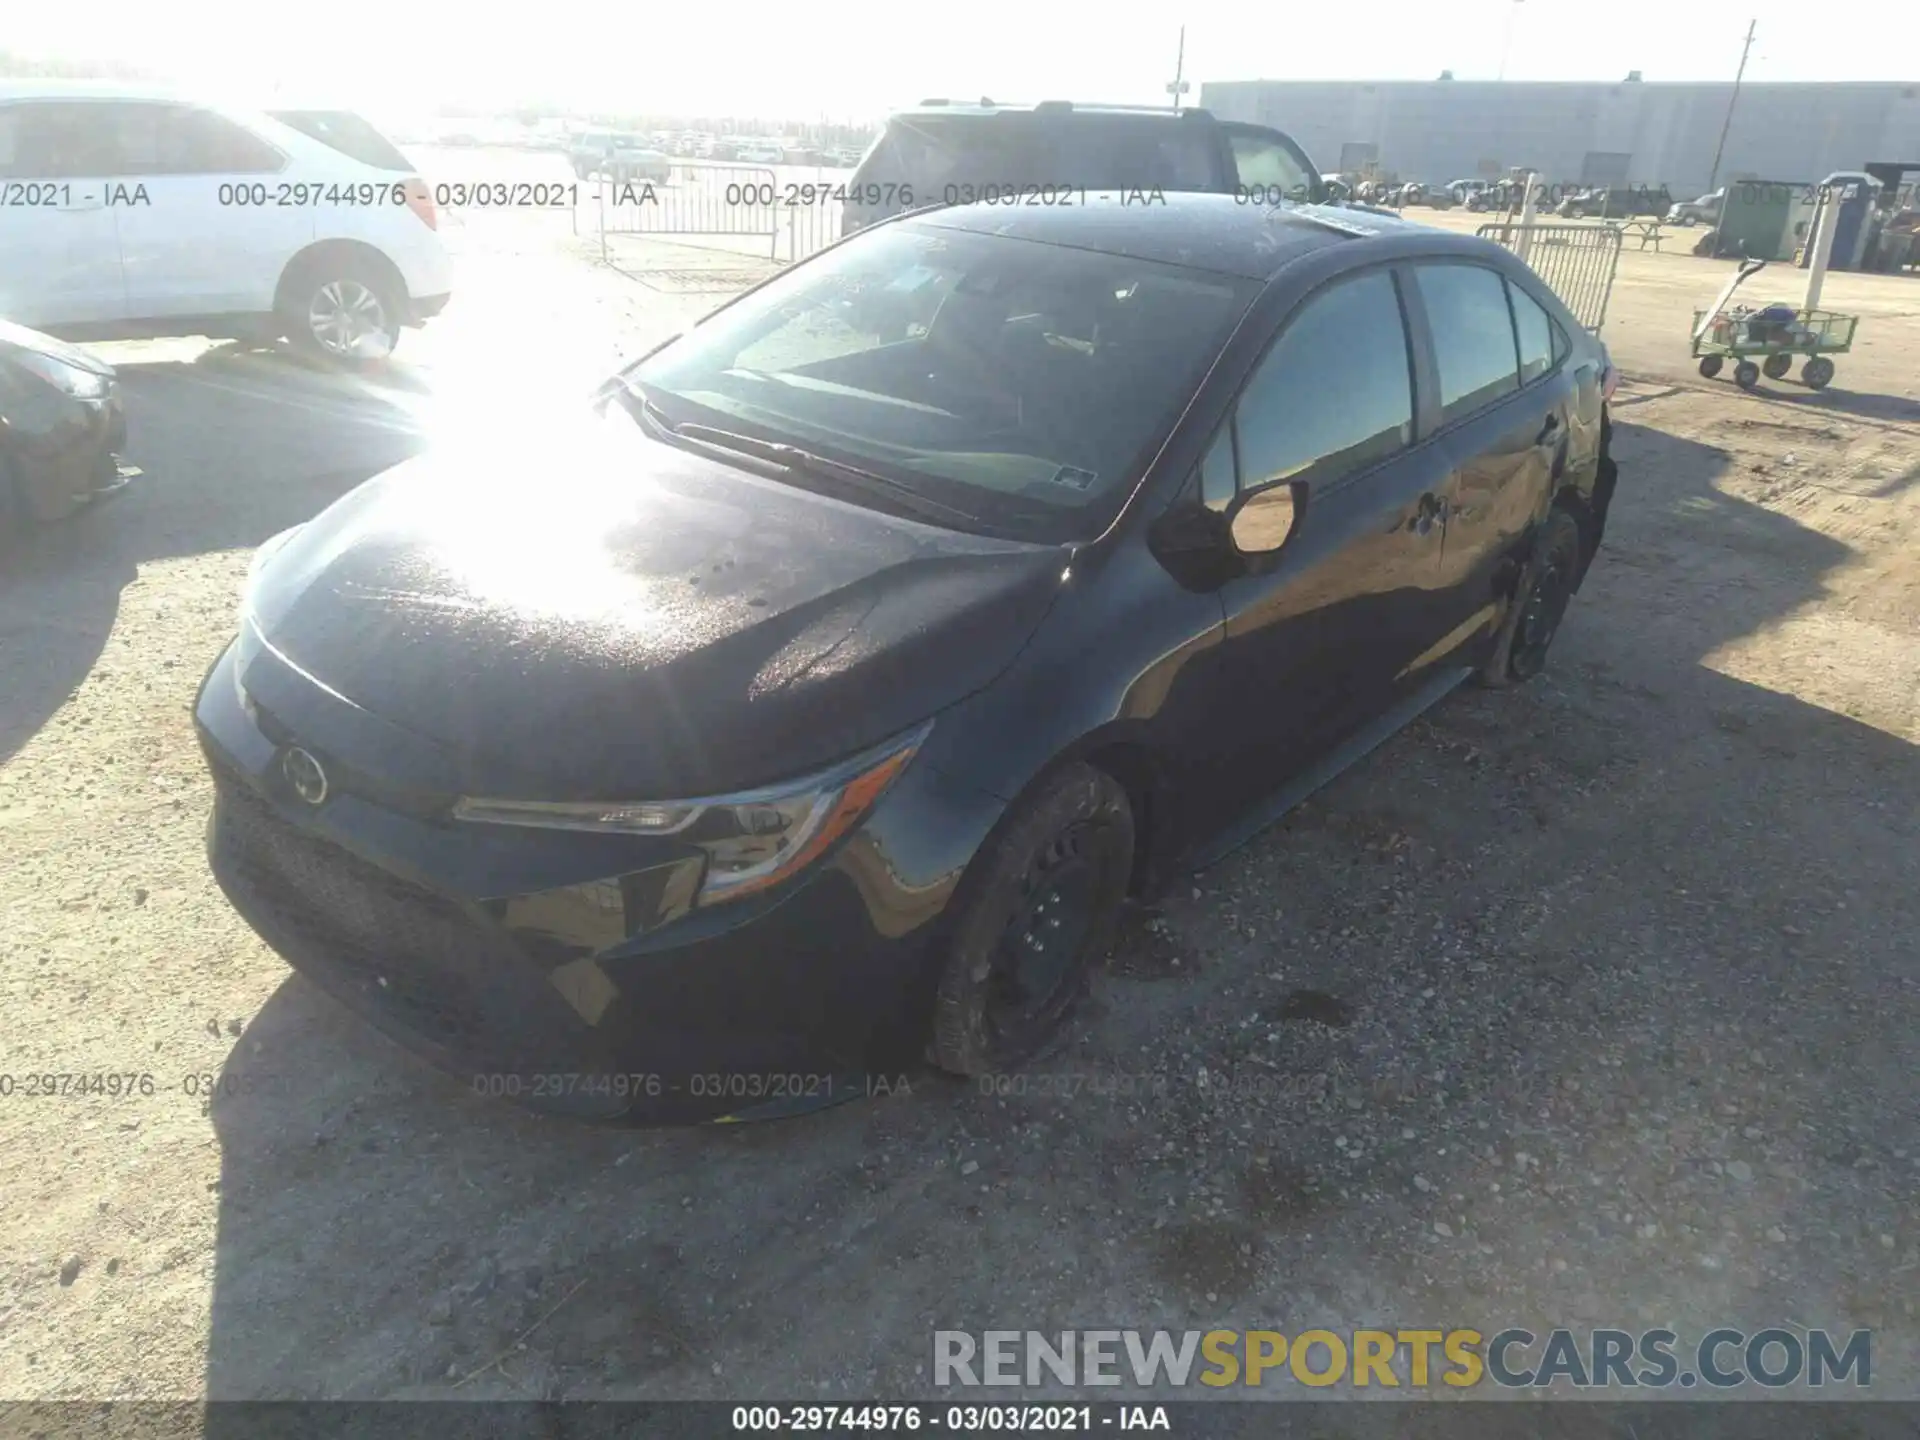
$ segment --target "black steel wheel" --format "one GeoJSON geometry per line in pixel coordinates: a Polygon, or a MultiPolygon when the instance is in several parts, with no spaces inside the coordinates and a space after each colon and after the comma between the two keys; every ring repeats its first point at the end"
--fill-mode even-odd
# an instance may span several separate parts
{"type": "Polygon", "coordinates": [[[1801,371],[1801,381],[1809,387],[1817,390],[1825,388],[1833,378],[1835,368],[1833,362],[1825,356],[1815,356],[1807,360],[1801,371]]]}
{"type": "Polygon", "coordinates": [[[1493,650],[1475,676],[1484,687],[1501,688],[1529,680],[1545,668],[1548,651],[1561,623],[1580,575],[1582,540],[1579,523],[1569,511],[1555,507],[1542,524],[1533,549],[1502,622],[1493,650]]]}
{"type": "Polygon", "coordinates": [[[1133,864],[1134,822],[1126,791],[1111,775],[1076,763],[1058,770],[1027,798],[976,861],[950,953],[938,983],[930,1058],[949,1073],[976,1076],[1013,1068],[1033,1055],[1063,1022],[1084,990],[1087,975],[1111,948],[1133,864]]]}
{"type": "Polygon", "coordinates": [[[1705,378],[1711,379],[1716,377],[1722,370],[1724,362],[1722,355],[1710,354],[1701,358],[1698,365],[1699,373],[1705,378]]]}
{"type": "Polygon", "coordinates": [[[1736,366],[1734,372],[1734,381],[1740,388],[1750,390],[1756,386],[1760,377],[1759,367],[1749,360],[1741,360],[1736,366]]]}
{"type": "Polygon", "coordinates": [[[1761,365],[1762,373],[1769,379],[1778,380],[1786,377],[1791,368],[1793,357],[1787,353],[1778,353],[1767,356],[1761,365]]]}

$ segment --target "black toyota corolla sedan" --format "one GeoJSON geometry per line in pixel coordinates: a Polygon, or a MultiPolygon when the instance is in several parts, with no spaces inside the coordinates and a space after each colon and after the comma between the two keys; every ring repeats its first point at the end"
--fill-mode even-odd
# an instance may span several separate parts
{"type": "Polygon", "coordinates": [[[380,475],[258,553],[237,638],[206,677],[195,713],[217,784],[211,863],[233,905],[298,969],[389,1033],[483,1091],[589,1119],[666,1122],[772,1114],[856,1092],[922,1058],[964,1075],[1016,1067],[1056,1029],[1107,948],[1127,896],[1225,853],[1471,675],[1499,685],[1535,674],[1600,541],[1612,492],[1606,352],[1524,266],[1490,243],[1351,210],[1239,205],[1228,196],[1088,196],[1084,205],[923,211],[867,229],[736,300],[613,380],[575,426],[493,428],[380,475]]]}

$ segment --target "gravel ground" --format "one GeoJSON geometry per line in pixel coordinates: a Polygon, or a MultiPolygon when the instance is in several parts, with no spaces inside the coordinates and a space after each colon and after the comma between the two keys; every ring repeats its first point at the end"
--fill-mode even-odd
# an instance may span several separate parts
{"type": "MultiPolygon", "coordinates": [[[[1508,693],[1462,692],[1244,850],[1143,910],[1072,1030],[1005,1095],[922,1074],[903,1092],[792,1122],[676,1133],[603,1133],[527,1116],[428,1072],[288,973],[223,904],[201,854],[210,796],[187,719],[197,680],[228,636],[249,548],[453,424],[517,423],[580,378],[662,339],[713,301],[686,272],[733,265],[625,245],[622,273],[588,264],[562,216],[450,216],[464,290],[441,326],[410,338],[401,374],[379,387],[316,378],[273,358],[193,346],[131,349],[132,457],[149,472],[143,490],[54,533],[0,581],[0,1071],[150,1074],[154,1094],[0,1100],[0,1390],[11,1397],[898,1397],[927,1394],[933,1328],[1471,1326],[1872,1327],[1876,1394],[1920,1396],[1915,842],[1920,802],[1920,402],[1899,356],[1920,353],[1920,323],[1889,308],[1842,394],[1751,396],[1688,378],[1665,292],[1624,272],[1609,337],[1635,377],[1617,403],[1621,487],[1607,544],[1539,682],[1508,693]]],[[[1836,276],[1828,301],[1885,282],[1836,276]]]]}

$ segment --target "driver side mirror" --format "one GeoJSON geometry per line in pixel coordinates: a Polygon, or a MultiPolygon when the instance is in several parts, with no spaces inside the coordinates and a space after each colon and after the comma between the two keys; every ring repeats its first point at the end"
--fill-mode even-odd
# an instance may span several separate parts
{"type": "Polygon", "coordinates": [[[1227,527],[1233,547],[1242,558],[1253,559],[1268,557],[1279,551],[1297,530],[1306,508],[1307,488],[1303,481],[1277,483],[1239,494],[1227,510],[1227,527]]]}

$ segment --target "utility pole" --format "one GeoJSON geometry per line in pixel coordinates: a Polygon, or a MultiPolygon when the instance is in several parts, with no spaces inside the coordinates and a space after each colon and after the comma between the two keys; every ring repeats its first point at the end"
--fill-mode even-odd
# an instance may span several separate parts
{"type": "Polygon", "coordinates": [[[1707,184],[1707,193],[1714,191],[1742,81],[1755,35],[1758,20],[1750,22],[1718,144],[1707,184]]]}
{"type": "Polygon", "coordinates": [[[1191,85],[1182,78],[1184,69],[1184,25],[1179,31],[1179,46],[1176,63],[1176,73],[1174,79],[1165,87],[1167,92],[1172,98],[1174,113],[1180,112],[1181,97],[1189,91],[1191,85]]]}
{"type": "Polygon", "coordinates": [[[1512,0],[1509,11],[1501,60],[1497,78],[1503,82],[1507,66],[1518,8],[1523,0],[1512,0]]]}

